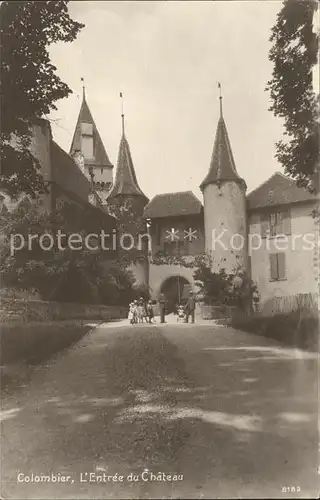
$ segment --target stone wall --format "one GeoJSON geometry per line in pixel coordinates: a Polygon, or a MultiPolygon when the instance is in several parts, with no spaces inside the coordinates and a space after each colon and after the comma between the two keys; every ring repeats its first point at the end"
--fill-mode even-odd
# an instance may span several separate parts
{"type": "Polygon", "coordinates": [[[112,306],[85,304],[77,304],[67,303],[49,302],[38,300],[29,300],[2,298],[0,306],[0,323],[16,323],[20,324],[27,323],[31,321],[44,321],[67,320],[77,319],[92,320],[99,320],[108,321],[127,317],[127,308],[119,306],[112,306]]]}

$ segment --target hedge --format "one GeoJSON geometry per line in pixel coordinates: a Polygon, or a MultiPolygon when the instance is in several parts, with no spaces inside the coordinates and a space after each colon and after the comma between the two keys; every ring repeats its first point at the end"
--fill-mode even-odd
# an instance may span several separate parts
{"type": "Polygon", "coordinates": [[[319,331],[319,318],[318,314],[312,311],[293,311],[289,313],[280,313],[273,316],[267,316],[255,315],[249,316],[240,312],[234,313],[229,323],[235,328],[276,340],[283,344],[309,350],[318,351],[319,331]]]}

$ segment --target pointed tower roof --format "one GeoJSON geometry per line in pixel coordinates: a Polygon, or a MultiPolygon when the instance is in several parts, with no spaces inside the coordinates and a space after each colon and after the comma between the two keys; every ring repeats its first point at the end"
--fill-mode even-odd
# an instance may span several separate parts
{"type": "Polygon", "coordinates": [[[122,112],[122,135],[119,148],[117,167],[114,183],[108,195],[108,199],[121,195],[141,196],[148,201],[148,198],[144,194],[140,188],[137,179],[131,155],[129,144],[125,135],[124,126],[124,116],[122,112]]]}
{"type": "Polygon", "coordinates": [[[113,168],[105,149],[99,133],[93,118],[86,100],[85,91],[83,86],[83,96],[82,103],[77,122],[72,142],[70,149],[70,155],[74,154],[76,150],[81,150],[81,123],[87,123],[93,125],[93,146],[94,156],[90,163],[97,166],[113,168]]]}
{"type": "Polygon", "coordinates": [[[124,134],[122,137],[120,143],[118,156],[117,167],[115,178],[113,185],[108,195],[108,199],[120,195],[137,195],[142,197],[147,198],[139,187],[133,163],[129,145],[129,144],[124,134]]]}
{"type": "Polygon", "coordinates": [[[222,106],[222,98],[220,94],[220,117],[218,123],[210,165],[209,172],[201,184],[199,189],[203,190],[206,185],[226,181],[233,181],[242,183],[246,183],[239,175],[237,171],[225,122],[223,117],[222,106]]]}

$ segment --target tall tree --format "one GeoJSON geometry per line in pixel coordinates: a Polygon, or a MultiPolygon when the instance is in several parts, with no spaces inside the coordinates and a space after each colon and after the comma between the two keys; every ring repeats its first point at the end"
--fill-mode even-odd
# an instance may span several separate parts
{"type": "Polygon", "coordinates": [[[267,83],[267,89],[270,93],[272,103],[270,110],[277,116],[284,120],[285,134],[288,140],[281,140],[276,145],[276,157],[284,168],[284,172],[296,179],[298,186],[304,186],[314,190],[319,158],[318,154],[319,140],[319,96],[313,90],[313,70],[317,60],[318,36],[314,31],[313,24],[314,16],[318,6],[316,0],[284,0],[282,8],[277,17],[277,21],[272,30],[270,40],[273,44],[268,56],[273,65],[272,79],[267,83]]]}
{"type": "Polygon", "coordinates": [[[56,73],[56,68],[50,60],[48,48],[52,43],[61,42],[72,42],[84,25],[71,19],[68,12],[68,0],[61,1],[3,1],[0,6],[1,74],[1,129],[0,138],[1,168],[0,182],[2,186],[11,196],[15,196],[23,192],[35,197],[37,193],[46,190],[39,171],[40,165],[29,149],[31,140],[30,127],[35,120],[49,114],[51,110],[57,109],[55,104],[57,100],[67,97],[72,91],[59,77],[56,73]],[[11,144],[14,137],[16,143],[15,147],[11,144]]]}

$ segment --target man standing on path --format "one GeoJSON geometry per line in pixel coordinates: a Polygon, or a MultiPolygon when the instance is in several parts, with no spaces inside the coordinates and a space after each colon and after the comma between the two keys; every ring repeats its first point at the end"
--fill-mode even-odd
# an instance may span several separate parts
{"type": "Polygon", "coordinates": [[[187,324],[189,321],[189,315],[191,315],[191,323],[195,323],[195,299],[192,291],[190,291],[190,295],[187,303],[185,307],[186,319],[187,324]]]}
{"type": "Polygon", "coordinates": [[[159,298],[160,314],[160,323],[165,323],[165,315],[166,301],[165,297],[163,293],[161,293],[159,298]]]}

